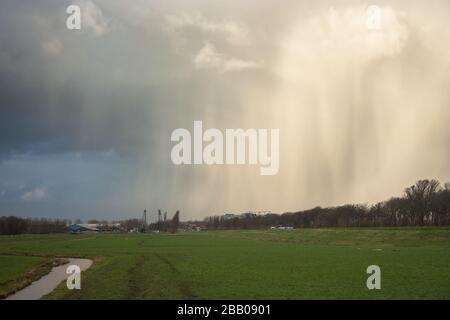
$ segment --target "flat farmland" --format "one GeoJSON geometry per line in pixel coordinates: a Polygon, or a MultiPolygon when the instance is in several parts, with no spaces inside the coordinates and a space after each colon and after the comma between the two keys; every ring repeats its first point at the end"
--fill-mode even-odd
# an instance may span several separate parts
{"type": "Polygon", "coordinates": [[[450,299],[450,228],[362,228],[358,229],[324,229],[221,231],[169,234],[77,234],[0,236],[0,290],[40,263],[59,257],[91,258],[95,264],[81,275],[81,290],[68,290],[64,283],[43,299],[450,299]],[[378,265],[381,269],[381,290],[367,290],[366,281],[369,276],[366,271],[369,265],[378,265]]]}

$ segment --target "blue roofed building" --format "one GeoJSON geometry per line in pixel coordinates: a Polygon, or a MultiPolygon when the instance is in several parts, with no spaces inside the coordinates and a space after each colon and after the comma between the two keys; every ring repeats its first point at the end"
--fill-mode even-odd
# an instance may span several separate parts
{"type": "Polygon", "coordinates": [[[87,224],[71,224],[73,225],[69,225],[67,228],[70,233],[80,233],[93,232],[97,232],[100,230],[95,226],[94,226],[87,224]]]}

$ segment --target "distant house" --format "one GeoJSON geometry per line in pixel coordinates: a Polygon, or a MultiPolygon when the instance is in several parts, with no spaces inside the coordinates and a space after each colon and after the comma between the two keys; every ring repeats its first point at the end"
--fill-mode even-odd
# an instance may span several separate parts
{"type": "Polygon", "coordinates": [[[188,226],[188,230],[195,231],[204,231],[208,230],[207,226],[205,224],[201,224],[198,223],[194,224],[189,224],[188,226]]]}
{"type": "Polygon", "coordinates": [[[98,228],[92,225],[86,224],[71,224],[73,225],[69,225],[67,228],[70,233],[83,233],[94,232],[98,232],[99,230],[98,228]]]}
{"type": "Polygon", "coordinates": [[[269,228],[272,230],[292,230],[295,228],[291,226],[284,226],[280,225],[278,226],[273,226],[269,228]]]}

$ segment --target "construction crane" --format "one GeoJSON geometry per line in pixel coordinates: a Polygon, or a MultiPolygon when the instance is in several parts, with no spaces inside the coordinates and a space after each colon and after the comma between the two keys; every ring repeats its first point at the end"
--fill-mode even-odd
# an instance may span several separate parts
{"type": "Polygon", "coordinates": [[[179,226],[180,214],[179,210],[178,209],[172,219],[171,224],[171,232],[173,233],[177,232],[177,230],[179,226]]]}
{"type": "Polygon", "coordinates": [[[142,223],[141,232],[145,232],[147,227],[147,213],[146,209],[144,209],[142,217],[142,223]]]}
{"type": "Polygon", "coordinates": [[[158,209],[158,231],[162,231],[161,230],[162,214],[160,209],[158,209]]]}

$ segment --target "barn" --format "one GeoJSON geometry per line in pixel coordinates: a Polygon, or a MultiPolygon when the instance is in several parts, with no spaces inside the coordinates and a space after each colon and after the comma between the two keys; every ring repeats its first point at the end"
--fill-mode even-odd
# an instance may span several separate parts
{"type": "Polygon", "coordinates": [[[99,230],[99,229],[93,226],[81,224],[73,224],[67,227],[67,228],[70,233],[77,233],[94,232],[98,232],[99,230]]]}

